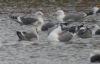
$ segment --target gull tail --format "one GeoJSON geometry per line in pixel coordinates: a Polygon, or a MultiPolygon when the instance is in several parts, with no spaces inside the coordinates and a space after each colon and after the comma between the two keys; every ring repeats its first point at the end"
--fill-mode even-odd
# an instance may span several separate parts
{"type": "Polygon", "coordinates": [[[24,40],[24,37],[20,31],[16,31],[16,33],[19,39],[18,41],[24,40]]]}
{"type": "Polygon", "coordinates": [[[10,15],[8,16],[12,19],[16,19],[17,21],[17,16],[14,16],[10,15]]]}

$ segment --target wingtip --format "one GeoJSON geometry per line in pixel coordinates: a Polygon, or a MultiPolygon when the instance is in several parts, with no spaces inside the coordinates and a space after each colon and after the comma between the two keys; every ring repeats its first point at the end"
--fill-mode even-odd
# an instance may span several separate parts
{"type": "Polygon", "coordinates": [[[22,32],[20,32],[20,31],[16,31],[17,34],[22,32]]]}
{"type": "Polygon", "coordinates": [[[18,40],[18,41],[22,41],[24,38],[21,32],[20,31],[16,31],[16,33],[19,39],[18,40]]]}
{"type": "Polygon", "coordinates": [[[13,19],[17,19],[17,16],[15,16],[9,15],[9,18],[13,19]]]}

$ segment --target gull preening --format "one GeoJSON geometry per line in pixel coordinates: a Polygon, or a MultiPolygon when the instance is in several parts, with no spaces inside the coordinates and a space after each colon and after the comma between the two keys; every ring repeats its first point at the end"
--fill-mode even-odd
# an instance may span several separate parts
{"type": "MultiPolygon", "coordinates": [[[[48,42],[66,42],[70,41],[72,39],[73,35],[71,32],[65,30],[65,27],[63,27],[64,23],[59,23],[61,24],[58,24],[57,28],[56,28],[52,31],[51,32],[48,36],[48,42]]],[[[56,43],[54,43],[54,44],[55,44],[56,43]]]]}
{"type": "Polygon", "coordinates": [[[39,40],[39,35],[36,28],[34,28],[32,32],[20,31],[16,31],[16,33],[18,37],[18,41],[30,41],[35,40],[33,39],[39,40]]]}

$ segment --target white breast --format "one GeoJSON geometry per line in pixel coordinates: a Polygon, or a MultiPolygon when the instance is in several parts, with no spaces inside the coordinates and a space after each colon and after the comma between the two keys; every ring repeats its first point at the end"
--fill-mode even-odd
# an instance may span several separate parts
{"type": "Polygon", "coordinates": [[[50,42],[54,41],[55,42],[59,42],[59,38],[58,40],[59,36],[59,33],[63,32],[61,31],[61,27],[60,26],[58,27],[51,32],[48,37],[48,41],[50,42]]]}
{"type": "Polygon", "coordinates": [[[22,23],[20,15],[18,18],[17,16],[17,20],[22,23]]]}

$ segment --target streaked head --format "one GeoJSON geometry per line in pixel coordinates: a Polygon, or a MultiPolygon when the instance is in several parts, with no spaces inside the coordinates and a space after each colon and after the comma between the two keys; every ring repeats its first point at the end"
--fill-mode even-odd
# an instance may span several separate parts
{"type": "Polygon", "coordinates": [[[99,9],[98,7],[94,6],[92,9],[92,10],[95,14],[99,9]]]}
{"type": "Polygon", "coordinates": [[[64,16],[65,15],[63,10],[58,10],[54,13],[58,16],[61,16],[59,15],[64,16]]]}
{"type": "Polygon", "coordinates": [[[34,14],[37,16],[44,16],[43,12],[39,11],[38,11],[34,14]]]}
{"type": "Polygon", "coordinates": [[[63,20],[65,16],[64,11],[62,10],[58,10],[55,12],[56,20],[59,22],[63,22],[63,20]]]}
{"type": "Polygon", "coordinates": [[[43,12],[39,11],[35,13],[35,16],[38,20],[39,21],[35,23],[39,26],[42,26],[44,23],[44,16],[43,12]]]}

